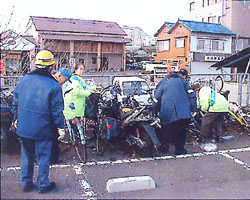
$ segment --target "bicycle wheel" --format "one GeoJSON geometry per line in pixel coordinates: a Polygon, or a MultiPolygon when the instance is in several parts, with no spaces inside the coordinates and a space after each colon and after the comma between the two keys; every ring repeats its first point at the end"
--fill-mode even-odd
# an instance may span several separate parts
{"type": "Polygon", "coordinates": [[[87,159],[87,151],[85,142],[83,142],[82,138],[81,140],[81,136],[80,132],[76,126],[73,127],[73,133],[74,131],[73,137],[75,137],[75,142],[74,146],[78,157],[80,161],[80,162],[85,163],[86,163],[87,159]]]}
{"type": "Polygon", "coordinates": [[[97,122],[95,120],[91,120],[86,118],[85,117],[84,122],[82,127],[84,127],[84,132],[86,135],[86,140],[88,140],[96,137],[97,127],[97,122]]]}
{"type": "Polygon", "coordinates": [[[223,78],[221,76],[217,76],[214,80],[213,85],[214,83],[214,88],[217,92],[221,92],[222,88],[223,90],[224,83],[223,78]]]}
{"type": "Polygon", "coordinates": [[[103,155],[106,149],[108,142],[108,127],[106,121],[104,117],[100,117],[102,118],[99,118],[98,123],[98,130],[96,144],[97,155],[103,155]]]}

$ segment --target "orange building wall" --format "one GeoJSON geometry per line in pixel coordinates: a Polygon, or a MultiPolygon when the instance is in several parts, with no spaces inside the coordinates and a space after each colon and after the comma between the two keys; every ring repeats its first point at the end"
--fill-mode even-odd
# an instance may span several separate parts
{"type": "Polygon", "coordinates": [[[180,61],[178,65],[179,65],[180,68],[186,67],[186,63],[187,65],[189,62],[189,58],[190,40],[190,36],[191,32],[184,26],[181,24],[177,24],[177,26],[172,30],[170,34],[167,33],[168,30],[170,30],[166,27],[159,33],[157,38],[158,40],[165,39],[170,39],[170,50],[168,51],[157,52],[157,56],[155,58],[156,61],[167,61],[168,63],[172,61],[170,60],[178,60],[180,61]],[[175,40],[177,39],[176,37],[185,39],[185,43],[184,48],[176,48],[175,45],[175,40]]]}

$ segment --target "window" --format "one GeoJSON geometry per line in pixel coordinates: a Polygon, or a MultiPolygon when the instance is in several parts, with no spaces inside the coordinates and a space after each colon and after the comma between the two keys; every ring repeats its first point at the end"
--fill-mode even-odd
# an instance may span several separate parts
{"type": "Polygon", "coordinates": [[[208,22],[211,23],[215,23],[216,21],[216,16],[211,16],[209,17],[208,18],[208,22]]]}
{"type": "Polygon", "coordinates": [[[158,44],[158,51],[169,51],[170,47],[170,40],[165,40],[167,41],[159,41],[158,44]]]}
{"type": "Polygon", "coordinates": [[[96,64],[97,58],[96,57],[92,57],[91,64],[96,64]]]}
{"type": "Polygon", "coordinates": [[[205,48],[205,40],[198,40],[198,45],[197,49],[200,50],[204,50],[205,48]]]}
{"type": "Polygon", "coordinates": [[[140,81],[129,81],[127,82],[123,82],[122,85],[123,90],[124,94],[125,95],[129,95],[134,94],[139,95],[143,95],[143,89],[144,91],[149,89],[149,87],[146,82],[140,81]]]}
{"type": "Polygon", "coordinates": [[[192,11],[194,10],[195,2],[191,2],[190,5],[190,6],[189,10],[192,11]]]}
{"type": "Polygon", "coordinates": [[[182,39],[176,39],[175,46],[177,48],[183,48],[184,46],[184,41],[186,40],[182,39]]]}
{"type": "Polygon", "coordinates": [[[202,7],[206,6],[205,5],[205,0],[202,0],[202,7]]]}
{"type": "Polygon", "coordinates": [[[221,16],[218,16],[218,23],[221,24],[221,16]]]}
{"type": "Polygon", "coordinates": [[[216,3],[216,0],[210,0],[210,5],[212,5],[216,3]]]}
{"type": "Polygon", "coordinates": [[[219,49],[219,41],[215,40],[212,40],[212,51],[218,51],[219,49]]]}
{"type": "Polygon", "coordinates": [[[198,39],[197,48],[197,50],[210,51],[224,51],[225,49],[225,42],[220,40],[216,40],[202,39],[198,39]]]}
{"type": "Polygon", "coordinates": [[[207,0],[207,4],[209,7],[210,3],[210,0],[207,0]]]}
{"type": "Polygon", "coordinates": [[[202,22],[206,21],[204,20],[206,19],[202,18],[202,22]]]}
{"type": "Polygon", "coordinates": [[[198,39],[197,50],[203,50],[210,51],[211,47],[210,40],[204,39],[198,39]]]}
{"type": "Polygon", "coordinates": [[[224,51],[225,49],[225,42],[223,41],[219,41],[219,51],[224,51]]]}
{"type": "Polygon", "coordinates": [[[205,46],[204,50],[209,51],[211,50],[211,45],[210,40],[205,40],[205,43],[204,48],[205,46]]]}

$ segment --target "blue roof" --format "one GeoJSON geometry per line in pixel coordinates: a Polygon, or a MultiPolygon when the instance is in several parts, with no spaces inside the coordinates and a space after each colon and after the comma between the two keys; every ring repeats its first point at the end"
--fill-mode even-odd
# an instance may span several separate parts
{"type": "Polygon", "coordinates": [[[175,26],[175,23],[169,22],[165,22],[165,25],[171,28],[174,24],[175,26]]]}
{"type": "Polygon", "coordinates": [[[154,37],[157,37],[160,32],[161,32],[165,25],[166,26],[170,28],[173,28],[171,27],[175,25],[175,23],[169,22],[165,22],[161,27],[154,35],[154,37]]]}
{"type": "Polygon", "coordinates": [[[217,23],[210,23],[204,22],[192,21],[182,20],[178,20],[171,28],[168,32],[170,33],[175,26],[179,23],[183,24],[186,27],[192,32],[201,32],[205,33],[220,34],[232,35],[236,34],[222,25],[217,23]]]}

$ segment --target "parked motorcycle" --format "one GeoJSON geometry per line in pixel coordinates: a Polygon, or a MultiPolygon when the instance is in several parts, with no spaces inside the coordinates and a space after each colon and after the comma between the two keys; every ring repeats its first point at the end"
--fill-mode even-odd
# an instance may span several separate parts
{"type": "Polygon", "coordinates": [[[137,102],[133,95],[129,95],[123,99],[122,104],[118,102],[117,97],[117,93],[120,92],[120,88],[110,86],[102,91],[100,96],[98,122],[99,127],[97,139],[97,153],[101,155],[105,151],[108,141],[113,141],[125,146],[131,150],[144,157],[151,156],[153,152],[153,146],[157,149],[160,145],[154,126],[157,124],[154,119],[152,110],[152,106],[148,105],[142,105],[137,102]]]}

